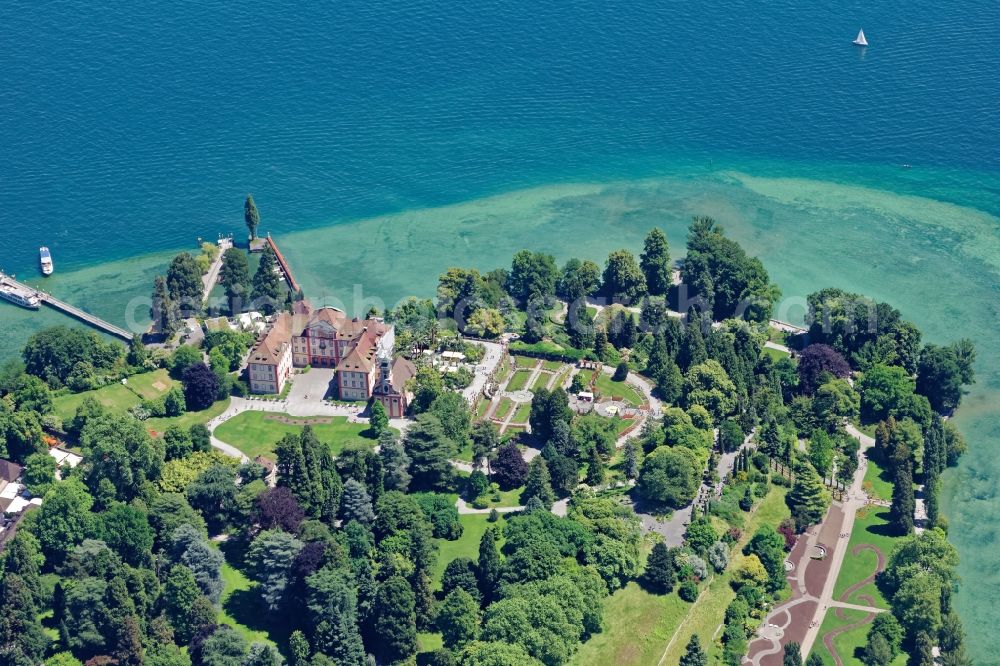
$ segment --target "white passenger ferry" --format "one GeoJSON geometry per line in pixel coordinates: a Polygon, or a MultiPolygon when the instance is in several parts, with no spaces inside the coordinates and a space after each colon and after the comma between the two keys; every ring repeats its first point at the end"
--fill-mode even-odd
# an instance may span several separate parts
{"type": "Polygon", "coordinates": [[[17,305],[31,309],[40,309],[40,300],[35,291],[26,288],[2,273],[0,273],[0,297],[17,305]]]}

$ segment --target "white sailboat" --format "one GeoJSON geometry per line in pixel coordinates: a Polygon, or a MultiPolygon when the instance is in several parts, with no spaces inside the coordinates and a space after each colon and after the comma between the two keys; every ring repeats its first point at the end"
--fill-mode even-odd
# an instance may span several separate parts
{"type": "Polygon", "coordinates": [[[860,29],[858,34],[856,38],[852,43],[859,46],[868,46],[868,42],[864,34],[863,29],[860,29]]]}

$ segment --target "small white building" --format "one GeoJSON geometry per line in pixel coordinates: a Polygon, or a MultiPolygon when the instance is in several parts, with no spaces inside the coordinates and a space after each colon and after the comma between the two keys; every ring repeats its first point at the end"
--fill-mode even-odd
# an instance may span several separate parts
{"type": "Polygon", "coordinates": [[[57,447],[49,448],[49,455],[55,459],[57,467],[56,477],[61,480],[60,469],[67,465],[71,468],[74,468],[82,462],[82,456],[73,453],[57,447]]]}

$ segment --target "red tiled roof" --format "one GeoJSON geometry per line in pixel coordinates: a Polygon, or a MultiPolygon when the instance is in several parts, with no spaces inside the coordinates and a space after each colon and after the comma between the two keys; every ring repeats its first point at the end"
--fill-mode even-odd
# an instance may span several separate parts
{"type": "Polygon", "coordinates": [[[357,371],[370,372],[374,366],[377,340],[376,336],[367,331],[363,331],[350,352],[337,366],[338,371],[357,371]]]}
{"type": "Polygon", "coordinates": [[[291,340],[291,316],[286,313],[280,313],[254,347],[248,361],[252,363],[278,364],[284,352],[291,340]]]}
{"type": "Polygon", "coordinates": [[[21,466],[11,461],[0,459],[0,480],[8,482],[14,482],[21,476],[22,468],[21,466]]]}

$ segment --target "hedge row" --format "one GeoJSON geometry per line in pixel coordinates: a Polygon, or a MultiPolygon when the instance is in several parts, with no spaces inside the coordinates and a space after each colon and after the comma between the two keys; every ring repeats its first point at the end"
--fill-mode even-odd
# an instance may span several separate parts
{"type": "Polygon", "coordinates": [[[596,354],[591,350],[582,350],[571,348],[563,348],[550,342],[542,342],[530,344],[519,341],[514,341],[509,346],[510,353],[536,358],[573,363],[582,360],[598,360],[596,354]]]}

